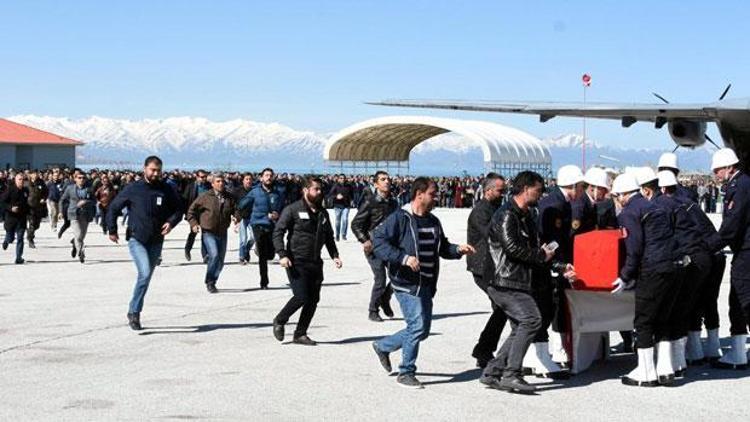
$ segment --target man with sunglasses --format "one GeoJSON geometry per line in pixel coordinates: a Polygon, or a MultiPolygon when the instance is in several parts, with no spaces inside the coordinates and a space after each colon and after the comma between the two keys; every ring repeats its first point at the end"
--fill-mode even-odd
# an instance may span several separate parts
{"type": "Polygon", "coordinates": [[[394,211],[398,208],[398,203],[391,195],[391,182],[388,173],[384,171],[377,171],[374,177],[375,193],[365,196],[351,224],[352,231],[362,245],[364,253],[373,273],[374,279],[369,306],[369,320],[376,322],[383,322],[379,314],[379,308],[382,308],[385,315],[391,319],[394,315],[390,303],[392,288],[386,284],[386,263],[373,255],[373,248],[371,236],[373,230],[379,225],[394,211]]]}

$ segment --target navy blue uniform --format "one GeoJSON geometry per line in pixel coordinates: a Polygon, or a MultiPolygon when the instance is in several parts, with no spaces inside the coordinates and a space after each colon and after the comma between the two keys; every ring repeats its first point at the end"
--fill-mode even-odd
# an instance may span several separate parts
{"type": "Polygon", "coordinates": [[[673,221],[676,247],[674,256],[675,260],[683,260],[684,264],[676,267],[675,274],[679,282],[677,289],[673,294],[677,296],[670,319],[670,330],[669,340],[675,340],[687,336],[691,317],[697,314],[699,299],[698,294],[708,281],[712,265],[711,256],[705,251],[701,226],[695,212],[703,213],[698,208],[697,204],[684,197],[663,195],[656,193],[652,201],[657,205],[671,212],[671,216],[673,221]],[[689,262],[684,257],[689,257],[689,262]]]}
{"type": "Polygon", "coordinates": [[[677,197],[697,203],[699,199],[698,196],[697,191],[686,187],[680,184],[677,185],[676,195],[677,197]]]}
{"type": "Polygon", "coordinates": [[[597,229],[598,223],[596,205],[586,193],[580,198],[571,202],[571,211],[572,215],[571,228],[571,232],[573,236],[591,231],[597,229]]]}
{"type": "Polygon", "coordinates": [[[669,318],[676,295],[672,294],[676,286],[673,256],[675,249],[674,231],[670,212],[647,200],[639,194],[634,194],[623,208],[618,218],[619,225],[624,228],[627,234],[624,240],[626,252],[625,264],[620,271],[620,278],[626,281],[637,280],[635,291],[635,310],[634,327],[637,334],[637,348],[652,348],[656,342],[669,339],[669,318]]]}
{"type": "MultiPolygon", "coordinates": [[[[555,259],[567,263],[572,262],[573,249],[572,226],[572,206],[558,186],[550,191],[549,195],[541,199],[538,206],[538,212],[537,225],[541,244],[546,244],[556,241],[559,246],[555,253],[555,259]]],[[[535,275],[532,295],[536,301],[542,317],[542,325],[533,342],[549,342],[547,329],[552,326],[553,331],[561,333],[567,331],[564,312],[565,308],[565,295],[564,291],[570,283],[561,276],[553,278],[548,269],[539,269],[535,275]]]]}
{"type": "Polygon", "coordinates": [[[750,222],[750,177],[743,173],[738,171],[730,180],[727,185],[723,205],[723,220],[718,233],[721,240],[720,246],[728,245],[733,253],[731,273],[730,310],[731,335],[747,334],[747,325],[750,320],[750,231],[747,226],[750,222]]]}

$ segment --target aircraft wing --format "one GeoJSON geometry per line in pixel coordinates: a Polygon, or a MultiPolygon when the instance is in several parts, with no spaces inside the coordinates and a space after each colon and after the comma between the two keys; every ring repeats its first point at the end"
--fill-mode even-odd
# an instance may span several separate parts
{"type": "Polygon", "coordinates": [[[716,104],[709,103],[701,104],[639,104],[586,102],[588,103],[538,102],[476,102],[445,100],[386,100],[375,102],[367,102],[367,104],[403,107],[490,112],[514,113],[539,115],[542,123],[556,116],[566,116],[599,118],[621,120],[624,127],[639,121],[646,121],[655,122],[660,125],[671,119],[681,118],[697,121],[714,121],[718,119],[716,104]]]}

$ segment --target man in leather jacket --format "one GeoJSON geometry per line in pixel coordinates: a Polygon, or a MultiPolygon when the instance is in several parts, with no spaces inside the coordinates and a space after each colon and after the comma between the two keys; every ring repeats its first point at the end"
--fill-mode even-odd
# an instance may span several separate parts
{"type": "MultiPolygon", "coordinates": [[[[516,176],[513,183],[512,198],[495,213],[491,222],[489,238],[489,252],[485,267],[485,277],[489,284],[487,292],[494,303],[504,311],[512,325],[512,331],[493,360],[489,362],[479,382],[495,389],[528,393],[534,391],[535,387],[525,382],[522,375],[523,358],[542,324],[542,317],[532,294],[532,280],[540,268],[548,269],[554,255],[554,248],[540,244],[533,207],[542,195],[544,187],[543,177],[535,172],[523,171],[516,176]]],[[[575,273],[572,265],[554,261],[551,269],[564,274],[567,279],[575,279],[575,273]]]]}
{"type": "Polygon", "coordinates": [[[351,228],[358,241],[362,244],[364,253],[373,273],[374,279],[369,306],[369,320],[376,322],[383,322],[379,314],[379,308],[382,308],[385,315],[390,318],[394,316],[390,303],[392,289],[386,282],[386,263],[374,256],[371,235],[372,231],[379,225],[394,211],[398,208],[398,203],[391,195],[389,174],[381,170],[375,173],[375,181],[376,193],[368,195],[362,202],[355,217],[352,221],[351,228]]]}

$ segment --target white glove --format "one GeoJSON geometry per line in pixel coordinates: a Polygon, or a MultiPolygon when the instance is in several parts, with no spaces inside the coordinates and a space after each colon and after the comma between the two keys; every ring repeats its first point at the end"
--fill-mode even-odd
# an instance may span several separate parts
{"type": "Polygon", "coordinates": [[[631,289],[636,281],[633,281],[627,282],[618,277],[612,284],[613,288],[610,293],[614,295],[618,295],[623,292],[622,291],[631,289]]]}

